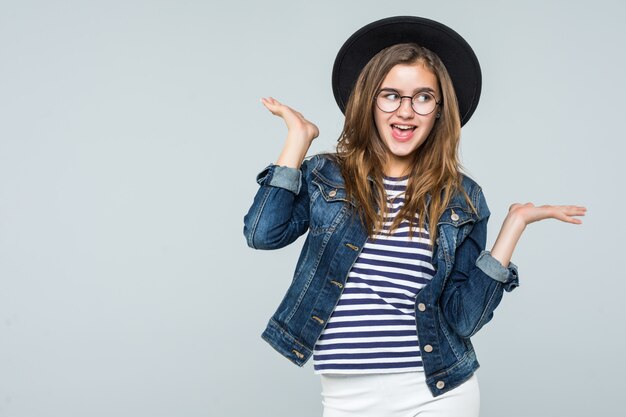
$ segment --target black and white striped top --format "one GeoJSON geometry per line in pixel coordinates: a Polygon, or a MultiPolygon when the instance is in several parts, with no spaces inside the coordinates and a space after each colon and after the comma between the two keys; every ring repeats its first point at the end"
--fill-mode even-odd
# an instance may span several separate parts
{"type": "MultiPolygon", "coordinates": [[[[415,320],[415,299],[417,294],[432,278],[435,272],[431,262],[432,249],[429,244],[427,231],[414,229],[412,239],[408,237],[408,222],[403,221],[391,236],[384,232],[368,239],[349,273],[345,287],[339,301],[315,347],[313,360],[315,373],[385,373],[415,371],[423,371],[415,320]]],[[[383,181],[388,197],[389,212],[384,224],[387,230],[404,202],[403,194],[409,177],[385,177],[383,181]]]]}

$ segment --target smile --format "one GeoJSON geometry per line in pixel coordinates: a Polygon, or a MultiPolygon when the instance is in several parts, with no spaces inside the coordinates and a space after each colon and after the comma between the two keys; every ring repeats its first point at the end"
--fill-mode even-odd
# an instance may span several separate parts
{"type": "Polygon", "coordinates": [[[391,124],[392,128],[397,128],[401,130],[412,130],[416,129],[416,126],[408,125],[391,124]]]}
{"type": "Polygon", "coordinates": [[[403,142],[410,140],[413,136],[414,132],[417,127],[410,125],[405,125],[391,124],[392,131],[392,135],[394,139],[398,141],[403,142]]]}

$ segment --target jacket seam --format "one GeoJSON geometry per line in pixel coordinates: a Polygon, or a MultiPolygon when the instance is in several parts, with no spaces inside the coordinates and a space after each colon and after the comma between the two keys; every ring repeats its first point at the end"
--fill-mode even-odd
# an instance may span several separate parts
{"type": "Polygon", "coordinates": [[[286,322],[290,321],[295,314],[306,294],[312,281],[315,276],[321,260],[326,250],[327,245],[339,221],[345,213],[345,205],[340,212],[339,212],[335,221],[331,226],[328,231],[325,235],[320,249],[313,268],[311,268],[311,272],[292,310],[288,316],[285,320],[286,322]]]}
{"type": "Polygon", "coordinates": [[[476,334],[478,330],[482,327],[482,324],[485,318],[489,311],[491,311],[491,307],[494,298],[498,292],[499,288],[502,284],[496,280],[496,285],[492,292],[490,297],[487,303],[484,308],[480,318],[471,332],[467,337],[471,337],[476,334]]]}
{"type": "Polygon", "coordinates": [[[474,194],[473,203],[476,208],[477,212],[476,214],[479,219],[479,220],[483,218],[482,215],[482,208],[480,204],[480,195],[482,191],[482,189],[480,186],[476,186],[474,192],[474,194]]]}
{"type": "Polygon", "coordinates": [[[441,330],[443,332],[447,342],[454,354],[457,360],[460,360],[463,356],[459,354],[454,347],[454,344],[450,339],[448,332],[445,328],[445,327],[442,322],[446,319],[443,318],[443,314],[441,311],[441,306],[440,308],[439,306],[438,311],[440,317],[439,321],[440,321],[439,325],[441,330]]]}
{"type": "Polygon", "coordinates": [[[255,249],[258,249],[254,242],[259,220],[269,197],[270,191],[272,190],[268,188],[265,192],[263,196],[262,203],[257,212],[253,223],[251,232],[249,235],[248,240],[249,246],[255,249]]]}
{"type": "Polygon", "coordinates": [[[318,162],[312,171],[312,174],[328,185],[338,188],[345,188],[345,182],[344,184],[336,183],[330,180],[325,176],[324,176],[320,170],[325,165],[326,161],[325,157],[318,156],[318,162]]]}
{"type": "MultiPolygon", "coordinates": [[[[288,323],[293,317],[297,311],[314,277],[322,255],[324,253],[327,242],[327,240],[323,240],[323,245],[317,256],[315,263],[315,267],[311,268],[311,272],[309,276],[292,309],[289,314],[285,319],[285,323],[288,323]]],[[[311,201],[309,197],[308,205],[310,210],[311,205],[311,201]]],[[[308,187],[308,181],[306,181],[305,187],[309,188],[308,187]]],[[[311,159],[312,162],[316,157],[316,154],[311,159]]],[[[304,262],[301,267],[302,269],[304,266],[304,262]]],[[[294,277],[298,277],[295,274],[294,277]]],[[[319,163],[319,161],[316,162],[319,163]]]]}
{"type": "Polygon", "coordinates": [[[293,342],[306,349],[310,349],[310,348],[306,346],[306,345],[299,341],[286,329],[282,326],[281,326],[279,322],[272,318],[271,317],[271,322],[283,333],[287,335],[287,337],[293,341],[293,342]]]}
{"type": "Polygon", "coordinates": [[[440,376],[445,374],[448,375],[452,371],[463,364],[463,362],[471,353],[475,353],[473,348],[467,350],[467,352],[451,366],[441,371],[430,376],[428,377],[431,378],[436,378],[440,376]]]}

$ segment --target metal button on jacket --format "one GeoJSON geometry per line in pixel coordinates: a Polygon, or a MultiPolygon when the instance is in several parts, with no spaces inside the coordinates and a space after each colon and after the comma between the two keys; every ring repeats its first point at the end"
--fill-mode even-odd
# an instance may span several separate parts
{"type": "Polygon", "coordinates": [[[436,383],[436,387],[439,389],[443,389],[445,386],[445,382],[443,381],[439,381],[436,383]]]}
{"type": "Polygon", "coordinates": [[[329,192],[329,196],[331,197],[335,197],[337,193],[337,191],[336,190],[332,190],[329,192]]]}
{"type": "Polygon", "coordinates": [[[419,303],[417,307],[418,307],[418,310],[423,312],[424,311],[426,310],[426,307],[424,303],[419,303]]]}
{"type": "Polygon", "coordinates": [[[453,211],[451,215],[451,218],[454,222],[455,221],[459,220],[459,218],[458,214],[457,214],[453,211]]]}
{"type": "Polygon", "coordinates": [[[433,347],[430,345],[428,344],[424,346],[423,350],[428,353],[432,352],[433,351],[433,347]]]}

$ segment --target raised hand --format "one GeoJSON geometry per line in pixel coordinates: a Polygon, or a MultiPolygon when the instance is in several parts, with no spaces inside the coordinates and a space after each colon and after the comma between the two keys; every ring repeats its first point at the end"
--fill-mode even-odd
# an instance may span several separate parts
{"type": "Polygon", "coordinates": [[[318,137],[319,133],[317,126],[308,120],[299,112],[271,97],[261,99],[262,104],[273,114],[282,118],[286,124],[288,129],[287,139],[276,164],[277,165],[299,168],[313,140],[318,137]]]}
{"type": "Polygon", "coordinates": [[[538,221],[551,218],[574,224],[582,224],[581,220],[572,216],[584,216],[587,210],[585,206],[569,205],[543,205],[537,207],[531,202],[525,204],[517,203],[512,204],[509,208],[509,212],[505,218],[495,243],[491,251],[491,255],[499,261],[504,266],[508,265],[516,245],[523,232],[528,224],[538,221]]]}
{"type": "Polygon", "coordinates": [[[274,115],[281,117],[285,122],[289,132],[298,135],[303,138],[311,141],[319,136],[319,130],[316,125],[305,118],[301,113],[271,97],[266,98],[261,98],[261,101],[266,108],[274,115]]]}

